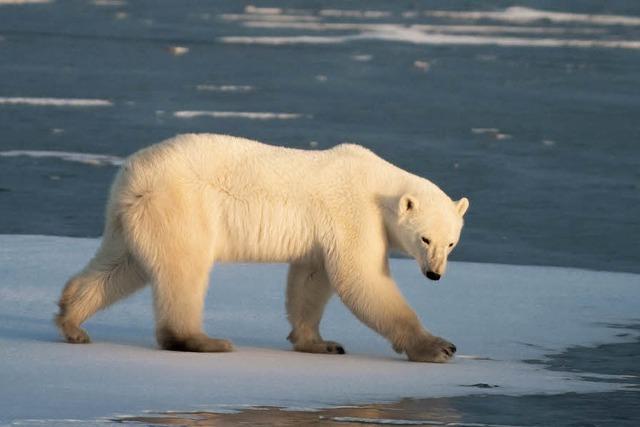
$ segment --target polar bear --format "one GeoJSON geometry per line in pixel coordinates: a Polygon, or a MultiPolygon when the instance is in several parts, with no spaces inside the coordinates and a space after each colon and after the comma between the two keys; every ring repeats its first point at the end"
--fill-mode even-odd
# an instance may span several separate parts
{"type": "Polygon", "coordinates": [[[406,353],[411,361],[444,362],[453,357],[456,346],[428,332],[402,296],[389,272],[388,252],[395,248],[415,258],[423,274],[436,281],[445,271],[448,255],[458,242],[469,201],[464,197],[455,203],[433,183],[398,168],[358,145],[345,144],[326,150],[311,151],[272,146],[242,138],[212,134],[183,134],[139,151],[127,159],[114,180],[106,210],[106,223],[100,248],[85,268],[67,282],[60,299],[56,323],[69,343],[89,343],[89,335],[79,326],[97,311],[135,292],[150,282],[152,287],[157,341],[162,349],[201,352],[232,351],[232,342],[207,336],[202,329],[202,311],[211,268],[214,262],[285,262],[290,264],[286,294],[286,309],[292,329],[288,337],[297,352],[344,354],[343,345],[322,339],[318,327],[327,301],[334,292],[360,320],[389,340],[396,351],[406,353]]]}

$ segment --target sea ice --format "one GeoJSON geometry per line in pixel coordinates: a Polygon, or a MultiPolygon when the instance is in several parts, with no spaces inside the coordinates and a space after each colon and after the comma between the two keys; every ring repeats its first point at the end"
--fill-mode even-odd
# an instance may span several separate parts
{"type": "Polygon", "coordinates": [[[213,410],[241,405],[267,405],[311,408],[329,405],[481,393],[513,394],[611,391],[623,387],[601,376],[593,383],[574,373],[544,370],[544,366],[522,362],[575,346],[635,339],[637,330],[622,338],[612,326],[637,323],[640,300],[640,275],[550,267],[534,267],[452,262],[447,275],[436,285],[426,281],[413,260],[392,259],[391,270],[405,296],[433,332],[456,343],[460,355],[450,364],[414,364],[393,352],[386,341],[357,321],[336,298],[330,303],[322,327],[324,337],[342,342],[349,353],[343,356],[294,353],[285,338],[289,330],[284,311],[284,285],[287,266],[246,264],[218,265],[213,270],[204,319],[205,328],[211,335],[233,339],[238,351],[222,354],[194,354],[158,350],[154,341],[151,297],[149,288],[95,316],[84,325],[94,341],[88,345],[72,345],[62,342],[51,320],[56,309],[55,302],[66,279],[84,265],[98,245],[98,239],[34,236],[0,235],[0,424],[18,423],[32,425],[39,420],[54,425],[62,420],[86,420],[91,423],[120,414],[141,414],[145,411],[213,410]],[[468,387],[472,383],[497,385],[491,388],[468,387]]]}

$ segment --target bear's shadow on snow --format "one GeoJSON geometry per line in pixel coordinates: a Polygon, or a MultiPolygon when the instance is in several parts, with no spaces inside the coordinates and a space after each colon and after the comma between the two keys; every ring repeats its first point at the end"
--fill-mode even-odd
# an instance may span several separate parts
{"type": "Polygon", "coordinates": [[[53,322],[53,317],[49,320],[19,315],[14,315],[0,314],[0,338],[9,339],[15,341],[38,341],[53,342],[60,341],[57,331],[53,322]]]}
{"type": "MultiPolygon", "coordinates": [[[[59,333],[53,320],[53,314],[50,319],[17,315],[0,314],[0,339],[15,341],[40,342],[66,344],[64,339],[59,333]]],[[[92,339],[92,343],[124,345],[134,347],[159,350],[152,328],[140,327],[136,328],[106,324],[101,322],[89,321],[84,326],[92,339]]],[[[240,352],[245,348],[291,352],[291,347],[284,337],[281,343],[277,343],[272,339],[264,339],[242,336],[223,337],[231,339],[236,347],[241,347],[240,352]]]]}
{"type": "MultiPolygon", "coordinates": [[[[50,319],[16,315],[0,314],[0,338],[15,341],[30,341],[54,343],[66,343],[56,328],[52,315],[50,319]]],[[[152,329],[126,327],[87,322],[89,323],[88,331],[92,338],[92,342],[117,344],[148,348],[157,348],[155,340],[148,338],[153,336],[152,329]]]]}
{"type": "MultiPolygon", "coordinates": [[[[65,342],[62,336],[60,336],[53,321],[53,315],[50,319],[16,315],[0,314],[0,339],[5,339],[13,341],[36,342],[71,345],[65,342]]],[[[375,354],[363,351],[350,352],[347,345],[347,355],[321,355],[295,352],[284,338],[282,343],[277,343],[272,339],[261,339],[256,337],[238,336],[231,335],[225,338],[231,339],[236,347],[234,353],[241,353],[254,350],[272,352],[284,352],[288,354],[294,354],[302,359],[322,357],[330,360],[362,358],[370,361],[403,363],[407,362],[402,356],[375,354]]],[[[134,328],[89,321],[85,326],[94,344],[108,344],[161,351],[155,341],[152,328],[134,328]]]]}

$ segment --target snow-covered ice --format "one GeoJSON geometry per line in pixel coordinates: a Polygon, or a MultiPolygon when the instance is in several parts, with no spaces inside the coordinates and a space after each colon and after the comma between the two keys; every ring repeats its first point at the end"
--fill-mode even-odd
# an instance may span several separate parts
{"type": "Polygon", "coordinates": [[[423,31],[418,27],[404,28],[399,26],[394,28],[387,26],[387,30],[366,32],[354,35],[330,36],[310,36],[306,35],[286,36],[230,36],[220,37],[219,41],[230,44],[265,45],[277,46],[303,44],[319,45],[326,44],[338,44],[356,41],[374,40],[431,45],[491,46],[512,47],[587,48],[636,49],[640,49],[640,40],[607,40],[573,39],[506,37],[471,35],[437,34],[423,31]]]}
{"type": "Polygon", "coordinates": [[[56,98],[21,97],[0,97],[0,104],[17,105],[45,106],[64,107],[99,107],[112,106],[113,104],[110,100],[102,99],[78,99],[56,98]]]}
{"type": "MultiPolygon", "coordinates": [[[[10,150],[6,151],[0,151],[0,157],[20,157],[22,156],[36,158],[56,158],[61,160],[99,166],[105,165],[118,166],[123,164],[124,159],[120,157],[112,155],[85,153],[62,151],[40,150],[10,150]]],[[[60,133],[58,129],[54,129],[54,133],[60,133]]]]}
{"type": "Polygon", "coordinates": [[[21,5],[34,4],[38,4],[49,3],[53,1],[54,0],[0,0],[0,6],[3,5],[21,5]]]}
{"type": "Polygon", "coordinates": [[[250,85],[214,85],[202,84],[195,87],[199,91],[225,92],[249,92],[255,89],[250,85]]]}
{"type": "Polygon", "coordinates": [[[66,279],[85,264],[97,247],[98,239],[5,235],[0,237],[0,425],[45,423],[50,426],[78,419],[80,424],[125,414],[140,414],[144,411],[209,410],[256,404],[306,408],[327,405],[482,393],[519,394],[606,391],[624,387],[600,375],[596,383],[574,373],[545,370],[542,366],[522,362],[575,346],[634,339],[637,331],[623,338],[610,326],[637,323],[640,300],[640,275],[561,268],[513,266],[453,262],[446,277],[436,285],[425,280],[413,260],[392,259],[392,271],[406,297],[432,331],[455,342],[461,357],[445,365],[413,363],[394,353],[385,341],[356,320],[336,299],[329,305],[322,329],[324,337],[342,342],[349,353],[345,356],[292,353],[285,338],[289,331],[284,310],[285,265],[216,265],[206,305],[205,326],[211,335],[233,339],[238,351],[225,354],[198,354],[160,351],[155,346],[149,288],[95,316],[85,325],[94,342],[88,346],[62,343],[51,321],[58,295],[66,279]],[[496,384],[497,388],[468,387],[479,383],[496,384]]]}
{"type": "Polygon", "coordinates": [[[591,14],[556,12],[517,6],[512,6],[500,11],[431,11],[424,13],[428,16],[468,20],[480,20],[485,19],[523,24],[540,21],[549,21],[553,23],[585,23],[595,25],[615,25],[636,26],[640,25],[640,17],[617,15],[591,14]]]}
{"type": "Polygon", "coordinates": [[[302,114],[294,113],[259,112],[222,111],[177,111],[172,114],[178,118],[184,118],[188,119],[200,117],[227,118],[243,118],[255,120],[283,120],[296,119],[302,117],[302,114]]]}
{"type": "MultiPolygon", "coordinates": [[[[640,39],[622,39],[610,32],[618,26],[634,28],[640,25],[640,17],[631,16],[570,13],[548,11],[516,6],[494,11],[474,11],[432,10],[423,12],[423,16],[430,19],[427,24],[393,20],[394,14],[390,11],[324,9],[311,16],[311,10],[287,9],[284,16],[281,9],[256,14],[257,8],[247,8],[243,14],[224,14],[220,16],[224,20],[237,22],[243,27],[273,30],[263,35],[226,35],[217,39],[223,43],[234,44],[277,46],[342,44],[372,41],[378,41],[440,46],[488,46],[550,48],[640,49],[640,39]],[[586,34],[597,36],[593,40],[577,36],[586,34]],[[279,34],[272,32],[279,29],[289,30],[285,33],[279,34]],[[330,31],[330,35],[313,35],[323,31],[330,31]],[[291,34],[291,30],[298,30],[305,33],[291,34]],[[540,35],[553,35],[553,37],[536,37],[540,35]],[[485,20],[494,21],[486,25],[485,20]]],[[[416,11],[401,16],[412,19],[419,15],[416,11]]]]}

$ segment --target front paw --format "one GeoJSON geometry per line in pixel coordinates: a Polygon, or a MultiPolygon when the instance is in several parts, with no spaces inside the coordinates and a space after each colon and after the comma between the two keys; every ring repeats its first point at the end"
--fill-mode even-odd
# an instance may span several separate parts
{"type": "Polygon", "coordinates": [[[443,363],[452,359],[454,354],[456,351],[456,346],[448,341],[442,338],[434,336],[425,336],[416,341],[417,342],[405,350],[410,361],[423,362],[443,363]]]}

